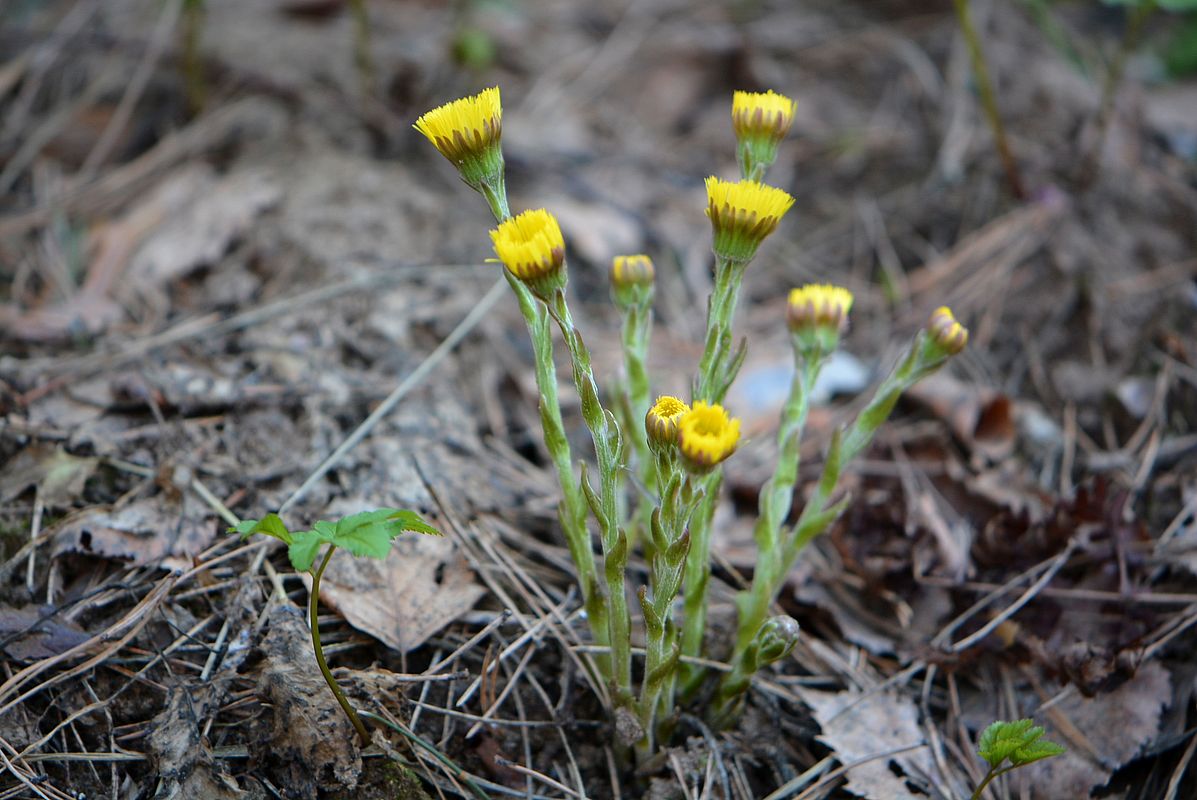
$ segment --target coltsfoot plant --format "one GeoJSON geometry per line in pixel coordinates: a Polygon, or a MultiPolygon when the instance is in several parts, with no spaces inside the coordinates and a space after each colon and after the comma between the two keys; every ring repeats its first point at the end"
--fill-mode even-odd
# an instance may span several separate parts
{"type": "Polygon", "coordinates": [[[737,720],[754,672],[789,655],[799,638],[798,622],[770,610],[801,550],[840,516],[849,499],[833,497],[843,467],[866,447],[903,392],[963,349],[969,335],[946,307],[937,310],[859,417],[833,437],[818,484],[793,525],[787,524],[798,477],[800,443],[812,391],[822,366],[837,348],[854,298],[843,287],[812,285],[792,290],[787,309],[795,371],[778,430],[779,460],[761,493],[755,534],[759,550],[751,586],[738,595],[738,630],[729,670],[716,679],[701,665],[706,627],[712,522],[720,494],[723,464],[740,444],[741,424],[722,404],[745,358],[746,344],[733,338],[734,317],[743,277],[755,255],[795,202],[787,192],[762,182],[795,118],[795,101],[776,93],[735,92],[731,114],[741,175],[738,180],[706,178],[707,214],[712,230],[713,288],[707,303],[703,352],[693,376],[689,399],[663,395],[653,401],[646,366],[650,341],[655,265],[646,254],[618,256],[611,266],[612,297],[621,316],[624,375],[614,391],[601,392],[589,350],[569,313],[566,242],[556,218],[543,207],[511,215],[505,187],[500,92],[494,87],[428,111],[414,125],[486,201],[497,224],[489,236],[525,320],[532,342],[544,441],[563,490],[559,514],[564,539],[574,561],[593,638],[603,654],[595,661],[623,746],[633,746],[638,762],[647,762],[675,726],[680,706],[703,703],[709,722],[725,727],[737,720]],[[564,344],[594,450],[593,466],[576,464],[564,432],[553,357],[555,326],[564,344]],[[637,599],[646,642],[643,668],[633,671],[631,596],[637,599]],[[648,571],[644,585],[629,587],[627,564],[632,548],[640,550],[648,571]],[[589,525],[597,532],[597,555],[589,525]]]}
{"type": "Polygon", "coordinates": [[[1044,727],[1034,725],[1030,718],[1009,722],[997,721],[988,726],[982,734],[978,743],[978,753],[989,765],[988,772],[971,796],[971,800],[979,800],[987,786],[999,776],[1041,760],[1063,754],[1067,750],[1060,745],[1042,738],[1044,727]]]}
{"type": "Polygon", "coordinates": [[[388,507],[348,516],[338,521],[318,521],[311,530],[290,531],[277,514],[271,513],[259,520],[246,520],[229,530],[240,534],[245,539],[255,534],[263,534],[277,539],[287,544],[289,557],[295,571],[308,573],[312,580],[309,596],[309,623],[314,654],[324,679],[357,732],[363,746],[370,744],[369,732],[331,673],[323,652],[318,624],[318,598],[321,578],[337,548],[342,548],[354,555],[385,559],[394,539],[406,530],[432,535],[442,535],[413,511],[388,507]],[[314,565],[322,547],[327,547],[318,567],[314,565]]]}

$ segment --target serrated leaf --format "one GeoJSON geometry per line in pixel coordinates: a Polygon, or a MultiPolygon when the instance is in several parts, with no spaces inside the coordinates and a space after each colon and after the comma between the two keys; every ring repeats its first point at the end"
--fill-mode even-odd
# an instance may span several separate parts
{"type": "Polygon", "coordinates": [[[391,541],[404,531],[411,530],[439,535],[437,531],[426,523],[415,512],[401,509],[384,508],[348,516],[336,523],[330,542],[348,550],[355,555],[384,559],[389,551],[391,541]]]}
{"type": "Polygon", "coordinates": [[[260,520],[246,520],[229,529],[230,533],[235,531],[241,535],[242,540],[249,538],[251,535],[259,533],[271,536],[289,545],[293,542],[293,537],[277,514],[271,513],[260,520]]]}
{"type": "Polygon", "coordinates": [[[1043,727],[1034,727],[1031,718],[1011,722],[997,721],[986,728],[978,743],[978,754],[994,768],[1015,752],[1030,745],[1041,737],[1044,731],[1043,727]]]}
{"type": "Polygon", "coordinates": [[[1061,755],[1067,751],[1064,747],[1048,740],[1039,740],[1019,749],[1010,755],[1010,761],[1015,766],[1023,766],[1044,759],[1061,755]]]}
{"type": "Polygon", "coordinates": [[[293,542],[289,545],[288,554],[294,569],[299,572],[306,572],[311,569],[321,546],[328,540],[315,530],[296,532],[293,536],[293,542]]]}

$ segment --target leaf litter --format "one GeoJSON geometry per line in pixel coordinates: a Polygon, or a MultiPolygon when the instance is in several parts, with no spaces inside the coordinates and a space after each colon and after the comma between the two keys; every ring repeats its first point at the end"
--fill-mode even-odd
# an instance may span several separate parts
{"type": "MultiPolygon", "coordinates": [[[[785,373],[770,312],[781,288],[810,279],[845,281],[859,297],[844,380],[812,417],[801,482],[816,481],[827,437],[889,348],[942,299],[970,318],[976,342],[962,369],[910,399],[850,480],[852,510],[795,572],[781,608],[801,620],[808,642],[755,688],[743,729],[721,741],[682,718],[678,746],[650,778],[654,796],[763,797],[830,756],[843,765],[919,741],[926,746],[852,767],[810,795],[951,796],[970,783],[976,738],[995,717],[1034,716],[1070,753],[1010,777],[1001,795],[1053,799],[1097,793],[1136,800],[1197,793],[1182,734],[1193,696],[1180,664],[1192,648],[1194,455],[1193,302],[1187,289],[1197,220],[1191,165],[1175,149],[1192,126],[1160,99],[1186,87],[1135,87],[1116,116],[1106,171],[1085,191],[1059,165],[1097,110],[1097,95],[1021,14],[989,14],[986,44],[1019,157],[1042,191],[1024,206],[1003,195],[949,15],[915,2],[762,8],[736,20],[714,3],[676,12],[650,0],[575,8],[474,7],[461,13],[491,36],[504,57],[483,76],[511,97],[510,181],[517,204],[569,197],[577,243],[570,265],[589,342],[617,336],[606,312],[603,258],[622,242],[662,254],[657,351],[663,382],[685,387],[710,267],[695,198],[728,153],[727,113],[713,98],[747,86],[801,86],[797,135],[783,147],[777,180],[794,188],[806,213],[748,272],[742,321],[757,379],[744,402],[761,401],[743,463],[731,462],[716,544],[717,619],[741,572],[770,437],[769,391],[785,373]]],[[[137,58],[156,15],[132,0],[94,6],[60,0],[0,37],[1,154],[54,130],[56,108],[83,103],[78,125],[31,160],[0,207],[0,262],[17,270],[0,306],[0,457],[3,649],[16,669],[44,669],[45,685],[0,712],[0,737],[21,749],[0,790],[109,793],[115,783],[144,796],[389,796],[378,758],[360,761],[323,685],[301,687],[307,625],[276,596],[307,600],[280,551],[243,547],[221,534],[230,514],[256,518],[275,508],[458,320],[488,283],[483,211],[405,137],[417,111],[464,89],[442,52],[460,11],[433,4],[368,4],[383,101],[362,101],[345,3],[302,19],[267,5],[211,2],[205,35],[218,101],[198,114],[184,113],[177,72],[164,60],[93,183],[71,184],[120,98],[74,94],[108,58],[137,58]],[[131,620],[81,662],[59,658],[119,620],[131,620]],[[25,535],[39,500],[50,545],[25,535]],[[163,568],[183,570],[172,596],[162,598],[163,568]],[[35,33],[62,33],[32,60],[35,33]]],[[[411,551],[369,574],[326,575],[329,653],[335,668],[393,676],[354,699],[402,722],[460,769],[554,798],[570,794],[479,754],[492,752],[594,798],[615,795],[596,695],[577,667],[576,593],[553,526],[554,493],[540,448],[519,316],[506,306],[299,503],[301,518],[325,519],[338,504],[452,506],[461,537],[400,539],[411,551]],[[459,740],[485,714],[485,739],[459,740]],[[479,688],[464,695],[453,676],[464,671],[479,688]]],[[[418,774],[448,795],[465,793],[460,774],[423,749],[418,774]]],[[[1069,31],[1104,37],[1109,23],[1077,7],[1064,20],[1069,31]]],[[[586,437],[564,392],[580,454],[586,437]]],[[[622,776],[626,797],[643,776],[622,776]]]]}

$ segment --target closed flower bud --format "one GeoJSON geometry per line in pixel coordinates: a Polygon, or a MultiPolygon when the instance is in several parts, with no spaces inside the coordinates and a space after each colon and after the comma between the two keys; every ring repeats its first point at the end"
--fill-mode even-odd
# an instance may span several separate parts
{"type": "Polygon", "coordinates": [[[678,398],[671,396],[660,396],[649,410],[645,419],[645,428],[649,445],[655,450],[669,449],[677,445],[679,422],[684,415],[690,411],[690,407],[678,398]]]}
{"type": "Polygon", "coordinates": [[[967,344],[969,334],[967,329],[962,326],[955,318],[951,310],[947,306],[942,306],[934,311],[927,324],[927,331],[934,345],[946,356],[955,355],[961,352],[967,344]]]}
{"type": "Polygon", "coordinates": [[[759,178],[775,159],[778,146],[790,130],[797,104],[789,97],[769,91],[762,93],[736,91],[733,96],[732,121],[737,140],[737,155],[743,175],[759,178]]]}
{"type": "Polygon", "coordinates": [[[624,256],[616,256],[613,260],[610,272],[612,295],[615,302],[621,309],[646,305],[651,301],[655,275],[653,261],[646,255],[628,255],[624,256]]]}
{"type": "Polygon", "coordinates": [[[744,263],[751,260],[762,241],[775,230],[781,219],[793,204],[795,199],[780,189],[752,181],[728,182],[712,176],[706,179],[708,199],[707,214],[711,221],[714,235],[713,250],[718,257],[735,262],[744,263]]]}
{"type": "Polygon", "coordinates": [[[566,285],[565,256],[564,240],[557,219],[543,208],[523,212],[502,222],[497,229],[490,231],[496,254],[508,270],[523,282],[539,297],[546,299],[566,285]]]}
{"type": "Polygon", "coordinates": [[[853,295],[847,289],[837,286],[812,284],[791,290],[787,307],[787,323],[795,338],[796,345],[808,357],[816,357],[830,353],[836,348],[840,335],[847,325],[848,314],[853,302],[853,295]]]}
{"type": "Polygon", "coordinates": [[[499,87],[492,87],[472,96],[456,100],[438,107],[422,115],[413,126],[430,140],[437,150],[455,166],[466,183],[478,191],[483,185],[497,186],[502,184],[504,163],[501,148],[501,128],[502,112],[499,87]]]}
{"type": "Polygon", "coordinates": [[[738,445],[740,433],[740,419],[730,418],[723,406],[697,401],[681,418],[678,424],[678,445],[684,463],[689,471],[696,474],[707,473],[733,453],[738,445]]]}
{"type": "Polygon", "coordinates": [[[798,622],[788,615],[779,615],[769,618],[757,633],[756,639],[758,667],[773,663],[788,655],[796,645],[800,634],[800,627],[798,622]]]}

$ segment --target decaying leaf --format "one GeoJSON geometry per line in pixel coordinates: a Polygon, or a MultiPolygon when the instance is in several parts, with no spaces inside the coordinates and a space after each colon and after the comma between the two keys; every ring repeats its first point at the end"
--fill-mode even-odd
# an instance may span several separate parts
{"type": "Polygon", "coordinates": [[[37,443],[24,448],[0,471],[0,501],[8,502],[31,486],[38,485],[43,503],[52,507],[69,505],[79,496],[86,482],[96,470],[98,459],[71,455],[61,448],[42,443],[37,443]]]}
{"type": "MultiPolygon", "coordinates": [[[[918,722],[918,712],[913,702],[898,694],[890,692],[861,693],[856,691],[833,693],[801,689],[799,694],[812,711],[823,732],[818,738],[834,750],[840,762],[846,764],[903,746],[919,744],[925,739],[918,722]]],[[[936,774],[928,750],[921,748],[890,758],[876,759],[848,770],[847,789],[863,797],[891,800],[925,800],[926,794],[911,791],[906,781],[890,768],[892,761],[911,779],[919,780],[936,774]]]]}
{"type": "MultiPolygon", "coordinates": [[[[192,696],[185,687],[174,687],[171,691],[166,708],[153,719],[149,739],[149,749],[154,758],[158,779],[154,800],[189,800],[193,798],[204,798],[208,800],[233,800],[247,796],[238,787],[234,779],[221,771],[200,731],[200,718],[206,712],[203,701],[192,696]]],[[[197,694],[205,693],[202,688],[197,694]]]]}
{"type": "Polygon", "coordinates": [[[362,769],[361,758],[355,747],[356,733],[322,677],[312,649],[309,630],[302,610],[290,605],[277,605],[271,609],[268,631],[260,647],[265,655],[258,681],[258,690],[269,702],[274,712],[269,741],[251,743],[251,755],[255,762],[266,762],[280,768],[286,776],[290,797],[315,799],[319,788],[354,788],[362,769]],[[330,778],[336,783],[327,787],[330,778]]]}
{"type": "Polygon", "coordinates": [[[149,564],[171,556],[192,556],[202,551],[213,540],[216,530],[210,510],[200,501],[189,493],[183,493],[180,497],[158,496],[141,499],[116,509],[97,507],[86,510],[63,523],[54,537],[54,553],[76,552],[132,561],[136,564],[149,564]]]}
{"type": "Polygon", "coordinates": [[[90,638],[89,634],[75,624],[46,614],[51,609],[32,606],[17,609],[0,605],[0,650],[11,659],[22,661],[32,661],[50,657],[66,651],[90,638]]]}
{"type": "Polygon", "coordinates": [[[342,614],[350,624],[402,652],[409,652],[471,608],[487,591],[474,581],[474,575],[463,562],[452,539],[405,533],[394,541],[386,560],[355,558],[341,552],[334,556],[321,582],[321,600],[342,614]]]}
{"type": "Polygon", "coordinates": [[[1049,726],[1049,736],[1070,748],[1064,755],[1031,768],[1033,777],[1029,782],[1036,800],[1052,800],[1065,797],[1088,797],[1092,788],[1105,784],[1114,770],[1132,759],[1144,745],[1154,739],[1159,730],[1161,713],[1172,697],[1170,676],[1167,670],[1154,660],[1142,666],[1134,677],[1115,690],[1091,699],[1075,694],[1053,707],[1043,718],[1049,726]],[[1084,742],[1075,741],[1069,732],[1082,734],[1084,742]]]}

